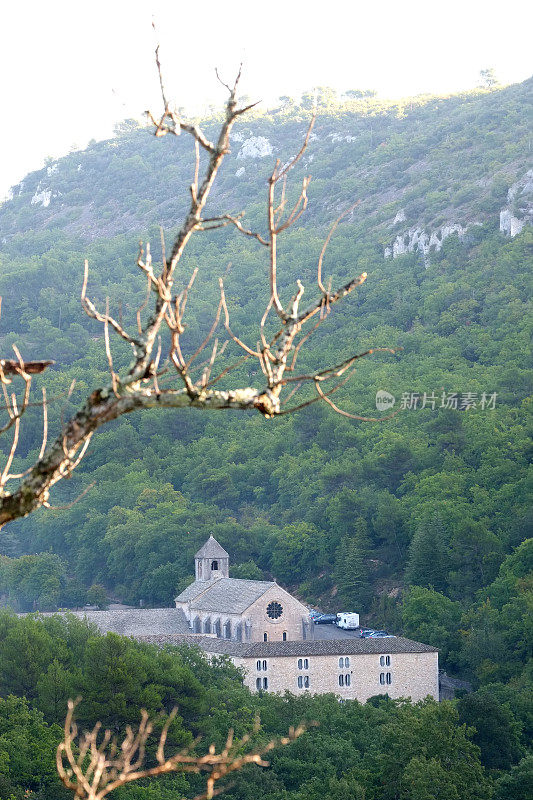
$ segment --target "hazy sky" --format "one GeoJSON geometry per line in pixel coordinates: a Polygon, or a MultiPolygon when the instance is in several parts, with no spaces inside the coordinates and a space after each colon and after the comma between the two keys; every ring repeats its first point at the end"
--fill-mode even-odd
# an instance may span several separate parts
{"type": "Polygon", "coordinates": [[[68,0],[2,2],[0,58],[3,121],[0,133],[0,197],[29,171],[41,167],[46,156],[58,157],[75,145],[83,148],[90,139],[110,136],[114,122],[129,116],[139,117],[146,107],[158,107],[158,86],[153,56],[156,39],[151,25],[154,18],[170,97],[184,107],[220,104],[226,95],[214,76],[215,65],[229,83],[241,60],[245,63],[241,91],[267,103],[282,94],[296,95],[319,84],[339,88],[373,88],[385,97],[427,92],[446,93],[475,87],[481,68],[493,67],[503,84],[525,80],[532,72],[531,39],[533,4],[527,0],[499,3],[482,0],[449,0],[439,3],[417,0],[361,2],[357,0],[239,2],[163,0],[68,0]]]}

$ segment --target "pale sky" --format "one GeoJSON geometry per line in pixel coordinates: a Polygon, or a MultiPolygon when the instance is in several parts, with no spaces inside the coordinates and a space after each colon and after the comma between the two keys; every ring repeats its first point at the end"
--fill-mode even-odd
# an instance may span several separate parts
{"type": "Polygon", "coordinates": [[[146,107],[158,108],[158,85],[153,53],[159,39],[169,98],[181,107],[204,107],[210,103],[222,104],[226,93],[213,76],[215,65],[229,83],[241,60],[245,63],[241,91],[269,104],[281,94],[295,95],[320,84],[342,89],[373,88],[382,96],[394,97],[422,93],[446,93],[473,88],[478,82],[480,69],[492,67],[503,84],[522,81],[533,73],[531,39],[533,4],[528,0],[504,3],[487,0],[450,0],[438,3],[427,0],[378,0],[362,2],[357,0],[276,0],[237,2],[216,0],[83,0],[23,0],[0,4],[0,69],[3,118],[0,133],[0,198],[29,171],[42,167],[45,156],[60,157],[75,144],[83,148],[89,140],[110,137],[114,123],[128,117],[140,117],[146,107]],[[154,18],[157,34],[151,29],[154,18]]]}

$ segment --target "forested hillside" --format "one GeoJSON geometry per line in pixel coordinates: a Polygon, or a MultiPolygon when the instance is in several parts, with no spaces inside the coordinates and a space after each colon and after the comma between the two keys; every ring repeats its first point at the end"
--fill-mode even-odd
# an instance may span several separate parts
{"type": "MultiPolygon", "coordinates": [[[[368,621],[441,647],[441,664],[481,684],[513,684],[519,693],[527,678],[531,555],[531,474],[527,468],[531,449],[530,295],[533,233],[527,196],[530,143],[526,112],[532,83],[447,98],[417,98],[390,105],[370,96],[340,102],[324,89],[319,98],[319,117],[298,174],[311,173],[309,210],[282,242],[278,282],[286,303],[299,277],[312,296],[318,255],[329,226],[341,211],[359,199],[358,207],[339,225],[323,264],[334,285],[365,270],[369,279],[311,338],[300,365],[317,369],[374,346],[402,347],[396,355],[378,354],[366,360],[337,402],[349,413],[376,416],[375,397],[379,389],[393,394],[400,414],[382,423],[352,421],[319,404],[269,422],[253,414],[155,410],[120,420],[98,434],[78,472],[56,489],[53,502],[64,505],[91,484],[95,484],[71,509],[40,512],[1,531],[0,593],[19,611],[83,604],[88,587],[100,585],[123,602],[170,605],[178,587],[191,578],[194,551],[212,533],[231,554],[234,577],[274,577],[304,600],[327,609],[354,608],[368,621]],[[499,229],[502,208],[524,228],[512,238],[499,229]],[[409,248],[415,230],[436,236],[426,249],[409,248]],[[411,251],[384,258],[399,235],[411,251]]],[[[125,123],[113,140],[93,144],[27,176],[0,207],[0,274],[2,353],[15,341],[26,356],[56,359],[46,376],[52,431],[108,374],[101,327],[81,314],[79,299],[83,259],[90,259],[90,294],[104,300],[132,327],[146,287],[135,266],[139,238],[150,239],[157,257],[161,223],[169,241],[184,209],[193,167],[192,149],[185,137],[156,140],[133,123],[125,123]]],[[[269,294],[264,253],[257,243],[228,228],[193,240],[182,265],[184,282],[196,265],[200,275],[189,302],[189,326],[184,337],[192,352],[208,330],[218,301],[218,276],[224,273],[234,331],[253,345],[269,294]]],[[[237,127],[209,209],[214,214],[247,210],[247,225],[264,230],[267,178],[277,157],[284,161],[299,148],[310,114],[306,97],[300,105],[287,98],[276,112],[256,112],[237,127]]],[[[25,417],[16,468],[34,460],[40,443],[40,414],[25,417]]],[[[262,380],[245,363],[235,373],[254,384],[262,380]]],[[[118,368],[128,364],[131,353],[116,347],[113,355],[118,368]]],[[[209,133],[216,120],[203,121],[209,133]]]]}

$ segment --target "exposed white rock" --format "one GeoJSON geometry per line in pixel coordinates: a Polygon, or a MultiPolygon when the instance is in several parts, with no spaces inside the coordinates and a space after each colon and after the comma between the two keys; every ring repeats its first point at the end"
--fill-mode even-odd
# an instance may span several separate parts
{"type": "Polygon", "coordinates": [[[524,176],[513,184],[508,191],[507,204],[500,212],[500,231],[512,238],[520,233],[526,224],[533,224],[533,169],[527,171],[524,176]]]}
{"type": "Polygon", "coordinates": [[[56,163],[52,165],[47,167],[47,175],[50,176],[58,170],[58,164],[56,163]]]}
{"type": "Polygon", "coordinates": [[[393,225],[395,225],[401,222],[405,222],[406,218],[406,215],[404,209],[399,209],[393,221],[393,225]]]}
{"type": "Polygon", "coordinates": [[[52,195],[51,191],[46,189],[39,191],[39,186],[34,194],[31,199],[31,205],[41,204],[43,208],[49,206],[52,195]]]}
{"type": "Polygon", "coordinates": [[[269,140],[261,136],[256,137],[252,137],[244,142],[241,147],[237,156],[237,159],[253,158],[263,158],[272,154],[273,150],[269,140]]]}
{"type": "Polygon", "coordinates": [[[445,225],[429,234],[421,228],[418,227],[409,229],[407,232],[397,235],[391,246],[385,248],[384,255],[385,258],[394,258],[407,253],[419,252],[426,258],[431,250],[438,252],[442,247],[444,240],[455,233],[461,238],[465,235],[467,228],[457,223],[445,225]]]}
{"type": "Polygon", "coordinates": [[[19,195],[21,195],[24,189],[24,181],[21,181],[19,185],[19,195]]]}
{"type": "Polygon", "coordinates": [[[356,141],[357,137],[356,136],[348,135],[343,136],[343,135],[337,132],[336,132],[326,135],[331,141],[333,143],[342,142],[340,141],[351,142],[356,141]]]}
{"type": "Polygon", "coordinates": [[[77,166],[77,170],[79,173],[82,169],[82,164],[78,164],[77,166]]]}
{"type": "Polygon", "coordinates": [[[235,172],[236,177],[240,177],[245,174],[246,171],[244,166],[242,166],[235,172]]]}
{"type": "Polygon", "coordinates": [[[244,139],[244,135],[242,132],[236,131],[237,132],[232,132],[230,135],[230,139],[233,141],[238,142],[242,142],[244,139]]]}
{"type": "Polygon", "coordinates": [[[8,202],[12,200],[14,195],[13,190],[13,188],[9,188],[7,191],[3,201],[6,202],[8,202]]]}

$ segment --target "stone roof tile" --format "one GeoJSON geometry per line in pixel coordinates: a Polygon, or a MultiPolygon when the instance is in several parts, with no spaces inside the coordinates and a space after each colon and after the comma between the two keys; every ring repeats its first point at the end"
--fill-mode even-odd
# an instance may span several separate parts
{"type": "MultiPolygon", "coordinates": [[[[225,578],[221,578],[214,581],[208,590],[198,595],[196,599],[192,600],[190,605],[191,611],[208,611],[223,614],[241,614],[269,589],[276,586],[275,582],[225,578]]],[[[181,595],[176,599],[181,600],[181,595]]]]}
{"type": "Polygon", "coordinates": [[[139,637],[144,641],[149,641],[156,644],[196,645],[207,652],[231,655],[242,658],[295,657],[305,656],[342,655],[354,655],[437,652],[437,648],[402,637],[371,639],[348,638],[335,640],[312,640],[275,642],[243,643],[206,636],[161,635],[157,636],[139,637]]]}
{"type": "Polygon", "coordinates": [[[229,554],[225,550],[212,535],[211,535],[204,545],[200,549],[195,555],[195,558],[229,558],[229,554]]]}
{"type": "Polygon", "coordinates": [[[122,635],[138,638],[146,633],[163,635],[176,634],[187,634],[190,630],[185,615],[181,609],[171,608],[148,609],[94,610],[84,610],[71,613],[80,618],[96,624],[101,633],[113,632],[122,635]]]}

